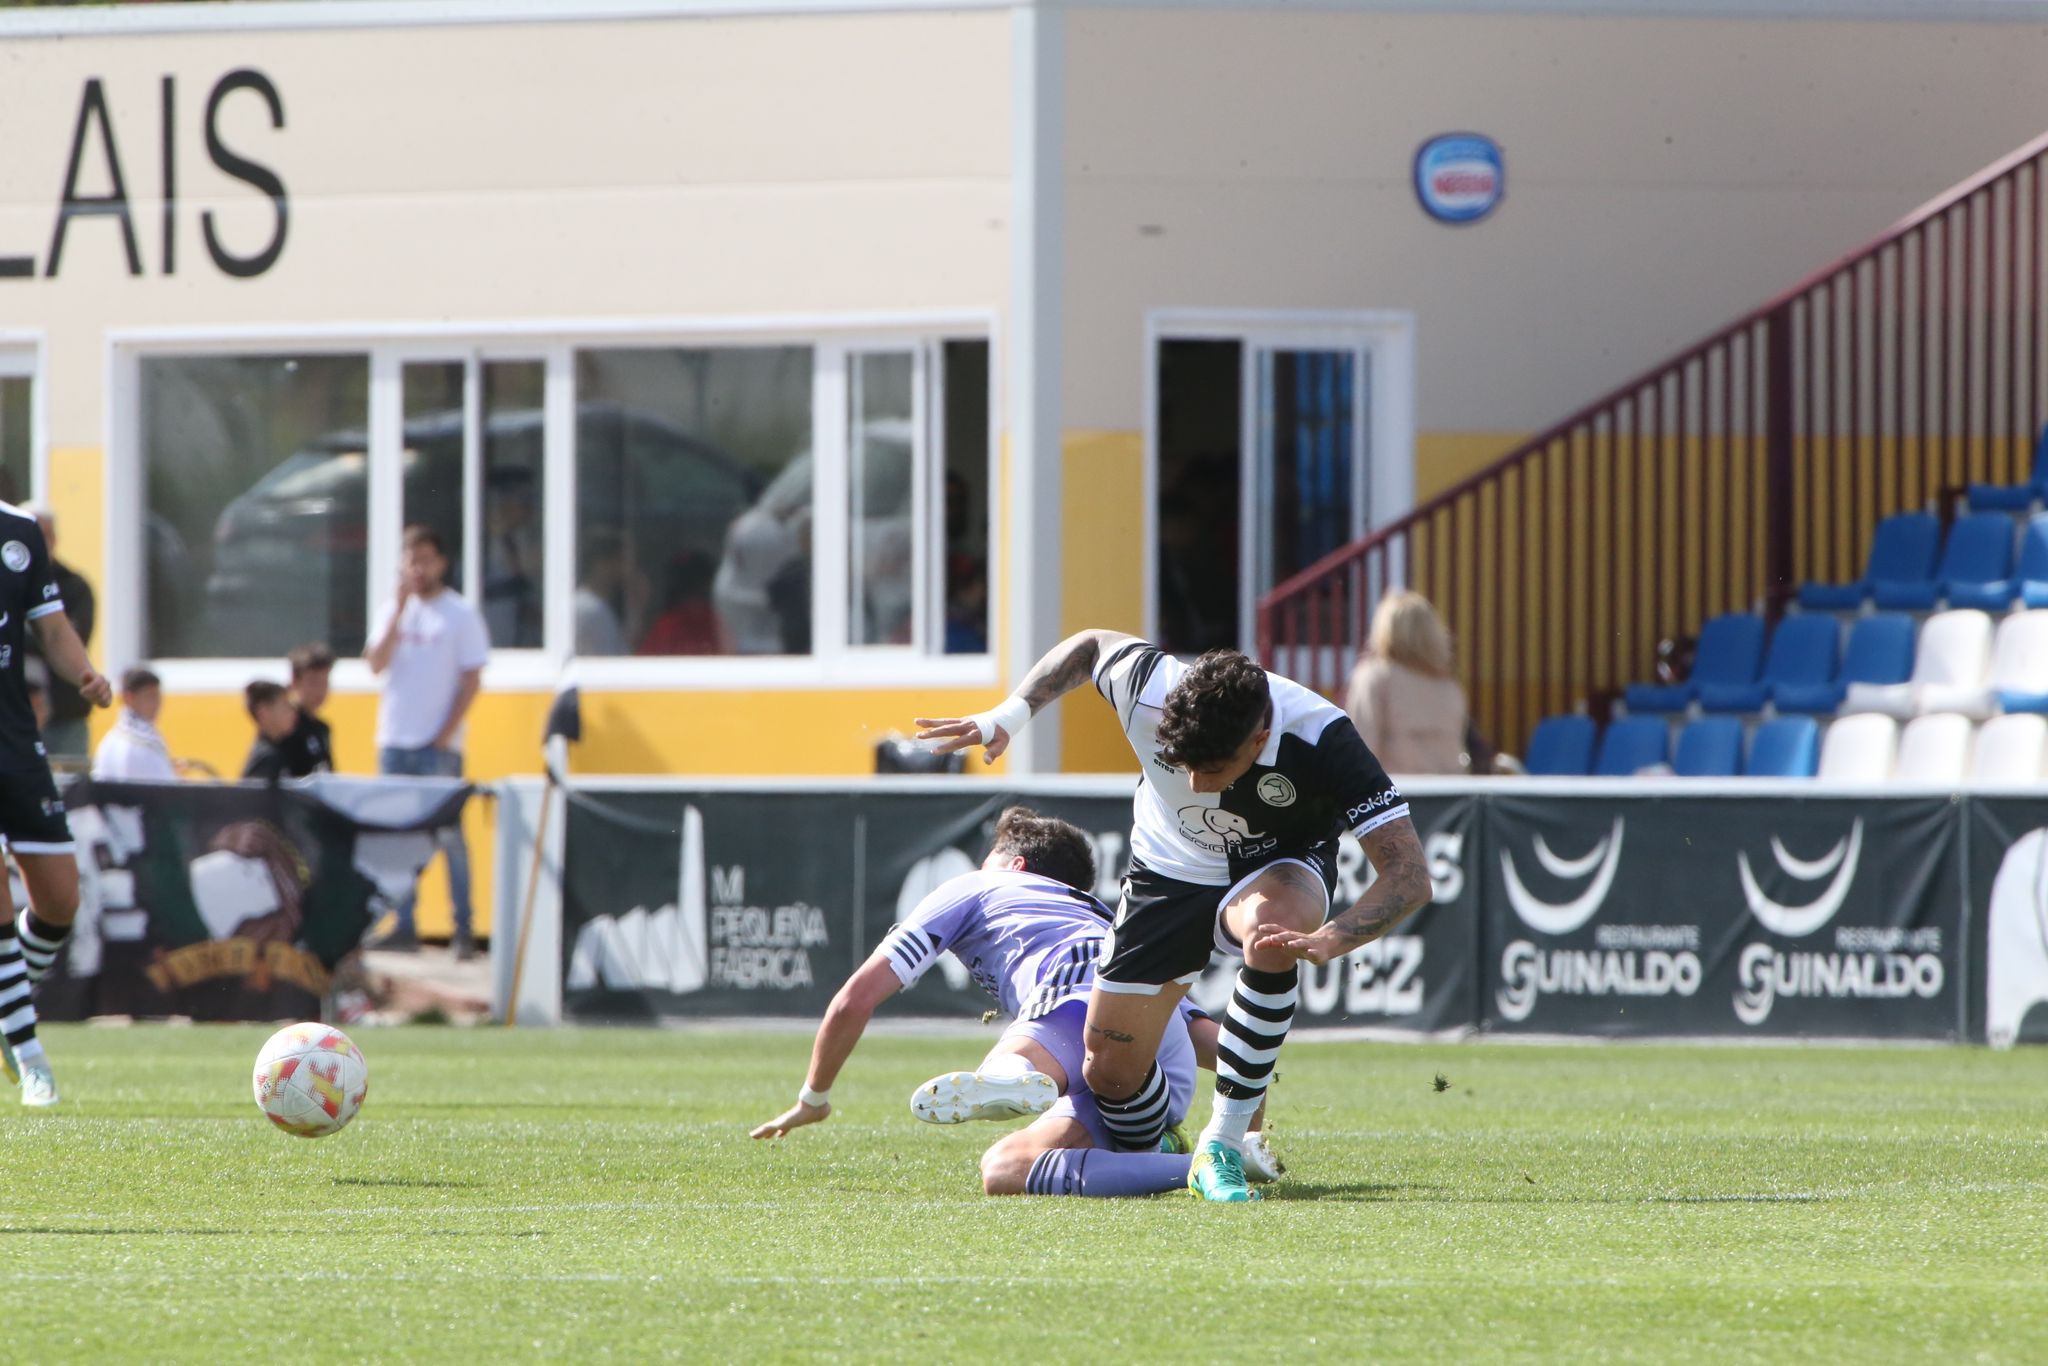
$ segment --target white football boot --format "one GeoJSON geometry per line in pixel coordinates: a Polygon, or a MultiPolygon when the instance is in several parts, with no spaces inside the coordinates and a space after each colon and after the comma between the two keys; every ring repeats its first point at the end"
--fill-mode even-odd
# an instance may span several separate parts
{"type": "Polygon", "coordinates": [[[918,1087],[911,1098],[911,1109],[916,1118],[928,1123],[949,1125],[976,1120],[1005,1120],[1040,1114],[1051,1108],[1058,1099],[1058,1087],[1046,1074],[1026,1070],[1006,1072],[951,1072],[934,1078],[918,1087]]]}
{"type": "Polygon", "coordinates": [[[59,1096],[53,1074],[47,1060],[43,1059],[23,1065],[21,1087],[23,1104],[30,1107],[47,1108],[58,1104],[59,1096]]]}
{"type": "Polygon", "coordinates": [[[1246,1177],[1251,1182],[1270,1183],[1278,1180],[1285,1171],[1284,1165],[1274,1153],[1261,1130],[1252,1130],[1247,1133],[1239,1151],[1246,1177]]]}

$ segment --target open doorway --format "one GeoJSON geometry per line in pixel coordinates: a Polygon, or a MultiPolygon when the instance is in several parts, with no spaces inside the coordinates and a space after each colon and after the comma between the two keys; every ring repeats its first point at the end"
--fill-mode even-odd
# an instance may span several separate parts
{"type": "Polygon", "coordinates": [[[1412,500],[1412,434],[1409,400],[1412,325],[1405,315],[1373,314],[1335,320],[1167,315],[1153,319],[1150,360],[1154,381],[1150,447],[1154,528],[1151,632],[1161,646],[1184,656],[1219,647],[1250,648],[1254,635],[1256,604],[1264,593],[1408,507],[1412,500]]]}

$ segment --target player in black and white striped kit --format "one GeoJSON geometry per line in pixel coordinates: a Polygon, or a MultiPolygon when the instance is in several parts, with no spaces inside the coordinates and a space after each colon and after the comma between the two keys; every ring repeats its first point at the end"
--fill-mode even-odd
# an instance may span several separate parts
{"type": "Polygon", "coordinates": [[[10,1073],[18,1070],[24,1104],[41,1107],[57,1104],[58,1095],[50,1065],[35,1032],[36,1019],[30,991],[68,937],[79,903],[79,882],[72,837],[30,703],[22,667],[28,632],[32,629],[50,668],[99,708],[112,699],[111,684],[93,669],[85,646],[69,622],[42,533],[34,517],[18,507],[0,503],[0,833],[22,874],[31,905],[0,926],[0,1032],[7,1044],[5,1062],[10,1073]]]}
{"type": "Polygon", "coordinates": [[[1432,896],[1423,853],[1404,800],[1344,713],[1312,690],[1267,672],[1237,651],[1212,651],[1189,665],[1135,637],[1103,629],[1073,635],[1038,662],[1013,694],[994,710],[970,718],[919,720],[919,737],[946,753],[981,743],[992,762],[1034,713],[1091,679],[1116,713],[1145,775],[1135,794],[1131,868],[1089,1002],[1083,1075],[1105,1116],[1157,1112],[1159,1040],[1180,999],[1203,972],[1214,949],[1245,957],[1219,1038],[1215,1109],[1197,1144],[1189,1187],[1211,1201],[1254,1199],[1242,1167],[1244,1135],[1260,1105],[1295,1012],[1299,963],[1327,963],[1384,935],[1432,896]],[[1358,836],[1378,876],[1358,902],[1328,920],[1338,840],[1346,831],[1358,836]]]}

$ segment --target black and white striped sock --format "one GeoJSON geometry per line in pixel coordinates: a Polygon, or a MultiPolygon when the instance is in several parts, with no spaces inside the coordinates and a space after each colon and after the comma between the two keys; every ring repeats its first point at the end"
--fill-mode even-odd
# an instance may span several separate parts
{"type": "Polygon", "coordinates": [[[0,1033],[17,1056],[33,1060],[41,1055],[41,1047],[36,1038],[36,1016],[27,969],[12,922],[0,921],[0,1033]]]}
{"type": "Polygon", "coordinates": [[[1170,1096],[1163,1072],[1155,1060],[1135,1094],[1123,1100],[1112,1100],[1097,1094],[1096,1103],[1105,1127],[1119,1150],[1141,1152],[1156,1149],[1167,1127],[1170,1096]]]}
{"type": "Polygon", "coordinates": [[[21,954],[26,963],[28,980],[32,984],[39,982],[48,970],[70,934],[70,927],[51,925],[37,918],[31,908],[20,911],[15,922],[21,954]]]}
{"type": "Polygon", "coordinates": [[[1230,1004],[1220,1024],[1215,1103],[1210,1120],[1201,1137],[1202,1143],[1218,1138],[1240,1149],[1249,1126],[1264,1099],[1278,1055],[1290,1027],[1297,1001],[1298,968],[1272,973],[1247,966],[1241,968],[1230,1004]]]}

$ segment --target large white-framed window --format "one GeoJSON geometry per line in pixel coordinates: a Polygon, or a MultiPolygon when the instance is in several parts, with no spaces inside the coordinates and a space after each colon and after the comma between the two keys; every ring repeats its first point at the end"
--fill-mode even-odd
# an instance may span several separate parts
{"type": "Polygon", "coordinates": [[[590,688],[974,686],[995,682],[986,581],[994,483],[993,320],[979,314],[869,320],[287,331],[131,332],[111,337],[111,414],[108,645],[114,663],[148,659],[176,688],[229,688],[278,669],[283,650],[319,638],[343,656],[336,687],[374,687],[357,654],[395,583],[403,528],[429,524],[449,551],[451,583],[479,604],[494,639],[486,686],[549,687],[573,659],[576,681],[590,688]]]}
{"type": "Polygon", "coordinates": [[[1175,309],[1150,312],[1146,329],[1146,632],[1164,648],[1188,655],[1219,647],[1252,648],[1257,599],[1290,576],[1413,505],[1414,317],[1399,311],[1303,312],[1175,309]]]}
{"type": "Polygon", "coordinates": [[[0,502],[21,503],[43,495],[46,487],[46,452],[41,365],[42,341],[39,334],[0,332],[0,502]]]}

